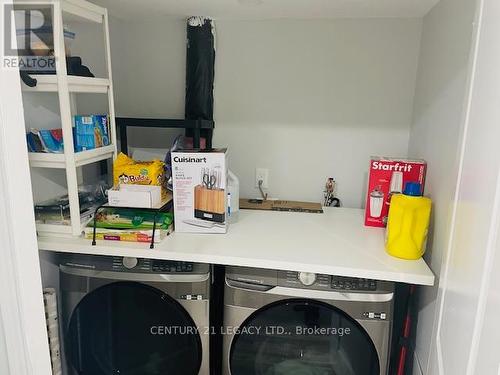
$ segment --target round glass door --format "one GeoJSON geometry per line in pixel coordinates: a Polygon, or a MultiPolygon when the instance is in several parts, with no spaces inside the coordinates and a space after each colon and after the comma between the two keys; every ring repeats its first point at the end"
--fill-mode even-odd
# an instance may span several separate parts
{"type": "Polygon", "coordinates": [[[233,340],[230,355],[230,370],[233,375],[374,375],[380,375],[379,360],[375,347],[365,330],[353,319],[340,310],[327,304],[311,300],[299,299],[281,301],[267,306],[255,312],[242,324],[233,340]]]}
{"type": "Polygon", "coordinates": [[[67,335],[68,361],[78,374],[105,375],[117,374],[124,375],[174,374],[185,375],[197,375],[201,364],[201,340],[195,329],[195,324],[184,308],[176,301],[155,288],[143,284],[130,282],[118,282],[98,288],[83,298],[75,309],[71,317],[67,335]]]}

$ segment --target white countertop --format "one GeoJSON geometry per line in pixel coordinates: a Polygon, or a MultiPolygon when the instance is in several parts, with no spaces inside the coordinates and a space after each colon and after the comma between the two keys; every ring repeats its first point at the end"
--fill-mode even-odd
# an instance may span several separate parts
{"type": "Polygon", "coordinates": [[[149,249],[149,244],[111,241],[98,241],[96,246],[92,246],[90,240],[79,238],[67,238],[39,237],[39,249],[53,251],[102,255],[130,256],[142,258],[177,260],[207,263],[310,272],[335,275],[368,278],[424,285],[434,285],[434,275],[423,259],[412,261],[397,259],[387,254],[384,249],[384,228],[368,228],[363,225],[364,210],[341,208],[327,208],[323,214],[241,210],[238,222],[229,226],[228,234],[196,234],[174,233],[156,245],[154,249],[149,249]]]}

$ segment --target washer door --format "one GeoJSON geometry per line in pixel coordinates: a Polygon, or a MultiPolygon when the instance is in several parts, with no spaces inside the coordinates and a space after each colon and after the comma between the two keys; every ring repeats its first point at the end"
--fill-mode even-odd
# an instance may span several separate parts
{"type": "Polygon", "coordinates": [[[72,313],[67,334],[68,362],[78,374],[101,375],[119,374],[124,375],[174,374],[189,375],[197,375],[200,368],[202,356],[200,336],[195,329],[195,324],[184,308],[176,301],[155,288],[143,284],[130,282],[117,282],[100,287],[84,297],[72,313]]]}
{"type": "Polygon", "coordinates": [[[374,375],[380,375],[379,359],[375,347],[365,330],[353,319],[340,310],[328,304],[312,300],[296,299],[276,302],[256,311],[242,324],[232,342],[229,363],[232,375],[374,375]]]}

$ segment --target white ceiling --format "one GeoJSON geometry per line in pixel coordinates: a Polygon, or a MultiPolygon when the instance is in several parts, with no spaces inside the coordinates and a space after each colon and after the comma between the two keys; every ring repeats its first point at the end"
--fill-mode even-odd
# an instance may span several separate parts
{"type": "Polygon", "coordinates": [[[193,15],[199,15],[211,17],[215,19],[253,19],[296,18],[302,19],[315,18],[362,18],[385,17],[420,17],[426,14],[439,0],[90,0],[95,3],[106,7],[111,15],[126,19],[156,15],[157,16],[185,17],[193,15]]]}

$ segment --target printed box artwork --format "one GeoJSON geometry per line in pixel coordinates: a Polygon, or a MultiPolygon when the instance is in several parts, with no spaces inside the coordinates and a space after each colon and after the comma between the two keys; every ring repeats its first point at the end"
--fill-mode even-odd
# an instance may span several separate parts
{"type": "Polygon", "coordinates": [[[227,201],[226,197],[227,175],[227,154],[226,149],[214,149],[209,151],[203,150],[176,151],[172,153],[172,171],[173,183],[175,231],[180,232],[203,233],[225,233],[227,229],[227,201]]]}
{"type": "Polygon", "coordinates": [[[422,160],[396,159],[392,158],[372,157],[370,164],[369,178],[365,211],[365,226],[386,227],[391,196],[398,193],[402,193],[406,183],[412,181],[419,182],[424,189],[426,170],[426,162],[422,160]]]}
{"type": "Polygon", "coordinates": [[[77,152],[94,149],[96,148],[110,145],[111,141],[110,140],[109,123],[107,115],[76,115],[74,118],[73,131],[74,129],[74,142],[75,152],[77,152]]]}

